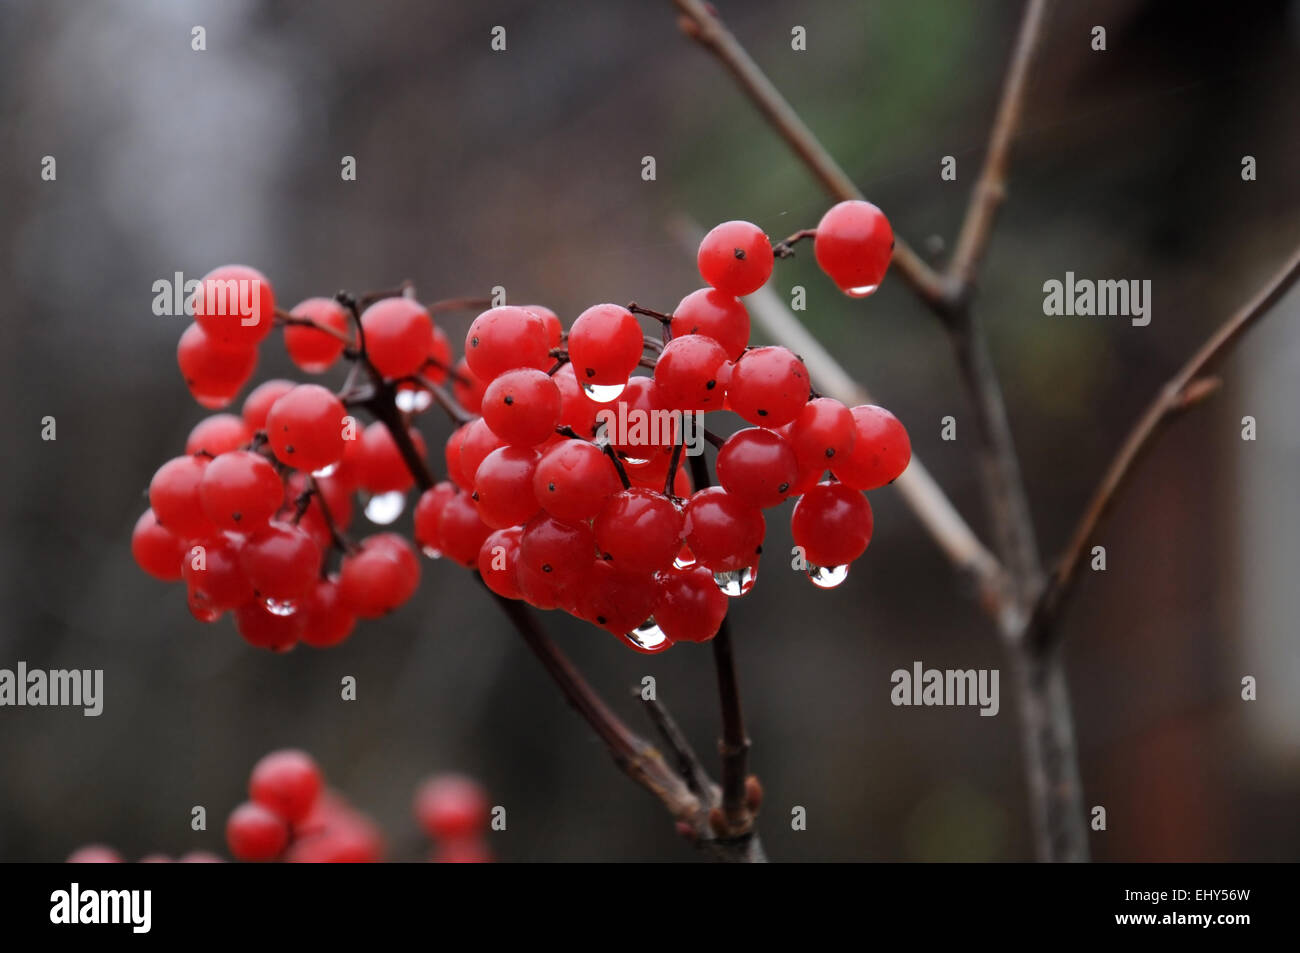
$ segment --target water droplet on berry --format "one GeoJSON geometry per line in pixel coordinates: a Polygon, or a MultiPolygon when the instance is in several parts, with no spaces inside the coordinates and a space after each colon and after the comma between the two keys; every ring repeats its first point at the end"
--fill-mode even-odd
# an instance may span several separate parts
{"type": "Polygon", "coordinates": [[[714,572],[714,579],[720,590],[726,595],[733,598],[745,595],[752,589],[757,577],[758,571],[757,566],[748,566],[737,570],[714,572]]]}
{"type": "Polygon", "coordinates": [[[828,589],[835,588],[845,581],[850,567],[846,564],[832,567],[825,567],[810,565],[807,571],[808,578],[819,588],[828,589]]]}
{"type": "Polygon", "coordinates": [[[627,644],[634,649],[645,654],[656,654],[669,648],[673,643],[663,632],[651,616],[632,632],[628,633],[622,637],[627,644]]]}
{"type": "Polygon", "coordinates": [[[327,478],[333,476],[338,469],[338,462],[312,472],[312,476],[316,478],[327,478]]]}
{"type": "Polygon", "coordinates": [[[434,560],[442,558],[443,552],[435,547],[431,546],[425,546],[421,547],[422,553],[428,558],[434,560]]]}
{"type": "Polygon", "coordinates": [[[405,507],[406,495],[400,491],[391,491],[385,493],[375,494],[367,501],[364,512],[367,518],[373,523],[380,525],[387,525],[392,523],[400,517],[405,507]]]}
{"type": "Polygon", "coordinates": [[[297,602],[293,601],[280,601],[268,598],[262,600],[268,612],[276,616],[285,617],[291,616],[297,612],[298,608],[297,602]]]}
{"type": "Polygon", "coordinates": [[[688,548],[683,546],[674,560],[673,565],[675,569],[683,569],[695,565],[696,559],[688,548]]]}
{"type": "Polygon", "coordinates": [[[430,392],[422,389],[410,388],[400,388],[395,395],[395,402],[398,409],[406,413],[418,413],[427,409],[431,406],[433,398],[430,392]]]}
{"type": "Polygon", "coordinates": [[[652,461],[648,458],[645,459],[632,457],[624,454],[622,458],[624,463],[629,466],[644,466],[652,461]]]}
{"type": "Polygon", "coordinates": [[[614,401],[624,392],[627,384],[603,385],[597,385],[589,383],[584,383],[583,390],[592,401],[599,403],[608,403],[614,401]]]}
{"type": "Polygon", "coordinates": [[[865,285],[856,287],[845,289],[845,293],[852,297],[859,298],[863,298],[872,294],[878,289],[879,285],[865,285]]]}

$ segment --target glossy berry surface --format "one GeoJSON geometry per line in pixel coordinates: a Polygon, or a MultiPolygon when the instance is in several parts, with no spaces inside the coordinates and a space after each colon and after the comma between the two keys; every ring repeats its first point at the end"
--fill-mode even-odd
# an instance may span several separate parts
{"type": "Polygon", "coordinates": [[[731,436],[718,451],[716,466],[718,481],[727,492],[743,503],[756,507],[765,508],[777,505],[787,497],[798,479],[799,469],[794,452],[784,438],[773,431],[758,427],[741,430],[731,436]]]}
{"type": "Polygon", "coordinates": [[[867,547],[873,531],[872,511],[864,494],[841,483],[822,483],[807,492],[796,505],[793,512],[791,526],[794,542],[803,548],[806,560],[812,565],[829,568],[848,564],[861,556],[867,547]]]}
{"type": "Polygon", "coordinates": [[[709,487],[696,492],[686,504],[684,528],[686,543],[695,559],[703,566],[715,571],[730,571],[757,564],[765,534],[765,520],[759,508],[741,500],[720,487],[709,487]]]}
{"type": "Polygon", "coordinates": [[[460,775],[441,775],[428,780],[418,789],[415,799],[414,812],[419,824],[429,836],[442,839],[458,839],[481,833],[487,828],[489,817],[489,806],[486,795],[481,786],[471,779],[460,775]]]}
{"type": "Polygon", "coordinates": [[[872,405],[861,405],[851,410],[855,426],[854,442],[847,459],[842,459],[831,467],[832,472],[844,484],[858,490],[871,490],[887,485],[904,473],[911,458],[910,439],[901,422],[886,409],[872,405]]]}
{"type": "Polygon", "coordinates": [[[748,344],[750,333],[750,320],[746,307],[736,297],[712,288],[702,288],[685,296],[673,312],[670,328],[673,339],[691,335],[703,335],[718,342],[732,361],[738,359],[748,344]]]}
{"type": "Polygon", "coordinates": [[[469,368],[486,384],[511,369],[524,367],[545,370],[555,361],[549,357],[551,333],[545,320],[533,310],[509,305],[492,308],[480,314],[471,325],[466,336],[465,353],[469,368]]]}
{"type": "Polygon", "coordinates": [[[316,374],[326,371],[337,361],[350,339],[350,321],[348,313],[340,303],[331,298],[315,297],[304,300],[289,312],[295,317],[310,321],[315,327],[299,324],[287,324],[284,331],[285,348],[292,362],[304,372],[316,374]]]}
{"type": "Polygon", "coordinates": [[[816,228],[814,251],[818,264],[843,292],[854,297],[864,297],[873,293],[882,282],[892,256],[894,241],[891,225],[878,207],[866,201],[854,200],[839,203],[826,212],[816,228]]]}
{"type": "Polygon", "coordinates": [[[385,377],[396,378],[417,373],[425,362],[433,345],[433,323],[426,309],[416,301],[405,297],[391,297],[375,302],[362,313],[361,322],[367,353],[375,368],[385,377]]]}
{"type": "Polygon", "coordinates": [[[764,232],[754,224],[742,221],[729,221],[716,226],[702,239],[697,256],[697,264],[701,275],[707,284],[724,293],[738,297],[751,294],[766,283],[773,270],[774,256],[770,241],[764,232]]]}
{"type": "Polygon", "coordinates": [[[662,632],[674,641],[702,642],[712,639],[717,633],[727,612],[728,599],[718,587],[710,570],[700,566],[678,569],[671,569],[660,574],[656,583],[653,615],[662,632]]]}
{"type": "Polygon", "coordinates": [[[272,811],[257,803],[246,802],[235,809],[229,817],[226,827],[226,841],[231,852],[238,860],[251,861],[269,861],[279,856],[289,843],[289,828],[284,819],[272,811]]]}
{"type": "Polygon", "coordinates": [[[607,562],[621,570],[650,572],[667,567],[678,553],[682,539],[684,518],[678,507],[659,492],[634,486],[609,498],[593,522],[597,546],[607,562]]]}
{"type": "Polygon", "coordinates": [[[640,360],[644,345],[643,332],[635,317],[626,308],[613,304],[599,304],[582,312],[569,332],[569,353],[578,382],[583,385],[609,386],[624,385],[640,360]]]}
{"type": "Polygon", "coordinates": [[[321,470],[339,462],[344,453],[344,431],[347,412],[343,405],[331,391],[317,384],[303,384],[292,389],[276,400],[267,414],[266,427],[269,441],[277,459],[288,466],[307,471],[321,470]]]}
{"type": "Polygon", "coordinates": [[[226,265],[213,270],[202,278],[192,300],[196,326],[201,328],[209,338],[222,348],[246,351],[254,347],[271,332],[275,314],[275,300],[271,283],[259,270],[243,265],[226,265]]]}
{"type": "Polygon", "coordinates": [[[544,371],[531,368],[519,368],[503,373],[489,384],[483,396],[482,409],[483,420],[491,430],[507,443],[517,446],[530,447],[543,442],[553,435],[561,415],[561,396],[556,384],[544,371]]]}
{"type": "Polygon", "coordinates": [[[249,785],[249,795],[252,801],[270,810],[291,824],[302,821],[309,813],[322,789],[322,776],[319,768],[312,757],[301,750],[285,749],[268,753],[256,763],[252,770],[249,785]]]}
{"type": "Polygon", "coordinates": [[[273,466],[260,454],[242,450],[236,450],[217,457],[205,467],[199,486],[199,498],[205,514],[215,527],[223,530],[251,532],[267,522],[282,506],[285,488],[273,466]]]}

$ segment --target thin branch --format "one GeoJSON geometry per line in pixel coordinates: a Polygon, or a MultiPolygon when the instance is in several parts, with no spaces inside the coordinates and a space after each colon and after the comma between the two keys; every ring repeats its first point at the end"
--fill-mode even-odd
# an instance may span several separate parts
{"type": "Polygon", "coordinates": [[[460,311],[470,311],[490,307],[492,303],[491,297],[458,297],[438,300],[426,305],[426,310],[432,315],[449,312],[460,311]]]}
{"type": "MultiPolygon", "coordinates": [[[[683,15],[681,21],[684,31],[717,57],[733,76],[752,101],[830,193],[840,200],[863,199],[862,194],[707,3],[702,0],[673,0],[683,15]]],[[[946,299],[945,281],[900,237],[896,236],[892,262],[895,269],[920,297],[929,302],[942,302],[946,299]]]]}
{"type": "Polygon", "coordinates": [[[1083,565],[1088,547],[1118,494],[1128,482],[1139,460],[1171,419],[1210,396],[1216,390],[1217,380],[1209,375],[1250,329],[1278,303],[1300,278],[1300,249],[1296,249],[1286,263],[1257,294],[1226,321],[1164,386],[1133,427],[1105,472],[1082,515],[1047,585],[1037,603],[1027,637],[1040,646],[1052,640],[1053,624],[1083,565]]]}
{"type": "Polygon", "coordinates": [[[967,295],[975,279],[978,266],[987,247],[997,213],[1005,196],[1005,185],[1011,145],[1019,125],[1029,73],[1042,32],[1046,0],[1029,0],[1025,8],[991,133],[984,165],[971,197],[947,273],[953,283],[950,292],[958,302],[967,295]]]}
{"type": "Polygon", "coordinates": [[[654,727],[676,758],[678,771],[692,791],[707,808],[719,803],[720,791],[673,717],[657,697],[643,699],[644,707],[654,727]]]}

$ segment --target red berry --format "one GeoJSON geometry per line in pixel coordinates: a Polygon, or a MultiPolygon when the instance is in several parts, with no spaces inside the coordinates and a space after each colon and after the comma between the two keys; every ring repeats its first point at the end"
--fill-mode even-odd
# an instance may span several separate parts
{"type": "Polygon", "coordinates": [[[453,379],[453,395],[457,403],[466,411],[472,414],[476,414],[480,412],[483,394],[488,384],[470,369],[465,358],[461,358],[455,365],[453,379]]]}
{"type": "Polygon", "coordinates": [[[680,569],[671,569],[660,574],[657,582],[653,616],[661,631],[674,641],[703,642],[712,639],[717,633],[726,614],[729,600],[719,588],[710,570],[701,566],[680,569]]]}
{"type": "Polygon", "coordinates": [[[201,420],[191,431],[186,441],[185,452],[191,454],[202,452],[213,457],[246,446],[251,439],[251,432],[241,417],[226,413],[212,415],[201,420]]]}
{"type": "Polygon", "coordinates": [[[299,526],[279,521],[272,521],[246,540],[240,554],[240,565],[258,595],[263,598],[283,602],[296,601],[312,590],[318,574],[322,556],[318,546],[308,533],[299,526]]]}
{"type": "Polygon", "coordinates": [[[552,377],[561,396],[561,406],[560,425],[568,427],[585,439],[591,439],[596,434],[596,417],[603,405],[592,400],[577,381],[573,364],[569,363],[560,368],[552,377]]]}
{"type": "Polygon", "coordinates": [[[299,637],[302,642],[314,648],[326,648],[339,644],[348,638],[355,627],[356,617],[343,603],[337,576],[328,579],[318,580],[311,591],[301,601],[297,613],[303,616],[303,627],[299,637]]]}
{"type": "Polygon", "coordinates": [[[302,384],[280,397],[271,408],[265,421],[269,442],[276,456],[282,463],[304,471],[317,471],[338,463],[345,451],[343,434],[347,412],[340,400],[327,389],[317,384],[302,384]]]}
{"type": "Polygon", "coordinates": [[[423,493],[417,503],[414,514],[414,538],[426,556],[440,557],[442,553],[441,539],[438,535],[438,523],[443,509],[448,501],[458,493],[457,489],[450,481],[442,481],[423,493]]]}
{"type": "Polygon", "coordinates": [[[491,430],[507,443],[518,446],[531,447],[548,439],[555,431],[560,419],[561,407],[561,396],[556,384],[544,371],[531,368],[519,368],[500,374],[486,389],[482,402],[483,419],[491,430]]]}
{"type": "Polygon", "coordinates": [[[285,749],[269,753],[258,761],[251,772],[249,790],[251,800],[274,812],[291,824],[302,821],[310,811],[322,788],[321,772],[312,757],[299,749],[285,749]]]}
{"type": "Polygon", "coordinates": [[[483,522],[471,497],[466,493],[460,493],[446,502],[439,517],[437,531],[443,554],[457,563],[467,568],[475,566],[483,543],[493,530],[483,522]]]}
{"type": "Polygon", "coordinates": [[[625,385],[641,358],[644,346],[644,337],[640,326],[635,317],[626,309],[614,304],[599,304],[582,312],[569,332],[568,348],[570,359],[574,366],[577,379],[584,386],[612,386],[625,385]]]}
{"type": "Polygon", "coordinates": [[[577,596],[576,613],[582,618],[616,635],[624,636],[644,624],[652,614],[657,591],[653,574],[620,570],[609,562],[598,560],[577,596]]]}
{"type": "Polygon", "coordinates": [[[732,361],[738,359],[747,346],[750,333],[750,320],[745,305],[735,297],[712,288],[702,288],[684,297],[674,311],[670,329],[673,339],[693,335],[702,335],[718,342],[732,361]]]}
{"type": "Polygon", "coordinates": [[[749,428],[737,432],[728,438],[718,452],[716,466],[718,481],[730,494],[742,502],[756,507],[765,508],[777,505],[788,496],[799,475],[798,464],[793,451],[783,437],[773,431],[762,428],[749,428]]]}
{"type": "Polygon", "coordinates": [[[817,226],[814,244],[814,254],[819,265],[841,290],[852,297],[864,297],[873,293],[880,285],[890,262],[894,245],[892,228],[881,210],[867,201],[843,201],[827,211],[817,226]]]}
{"type": "Polygon", "coordinates": [[[494,451],[486,457],[476,472],[474,497],[480,518],[490,527],[501,529],[524,523],[539,511],[540,506],[533,492],[533,480],[541,454],[529,447],[507,446],[494,451]]]}
{"type": "Polygon", "coordinates": [[[812,565],[828,568],[849,564],[863,554],[870,540],[873,528],[872,510],[864,494],[841,483],[821,483],[803,495],[794,508],[791,525],[794,542],[803,548],[805,559],[812,565]]]}
{"type": "Polygon", "coordinates": [[[188,548],[183,557],[182,576],[186,582],[191,596],[191,609],[203,609],[204,615],[237,609],[254,597],[253,586],[242,567],[241,553],[246,542],[244,537],[233,534],[217,534],[210,538],[196,543],[188,548]]]}
{"type": "Polygon", "coordinates": [[[911,459],[910,440],[904,427],[893,414],[883,408],[871,404],[852,408],[855,430],[854,442],[847,459],[837,460],[831,468],[837,479],[845,485],[858,490],[871,490],[890,483],[903,473],[911,459]]]}
{"type": "Polygon", "coordinates": [[[417,373],[426,361],[433,344],[433,323],[426,309],[416,301],[405,297],[392,297],[379,300],[366,309],[360,318],[367,355],[378,372],[388,378],[399,378],[417,373]]]}
{"type": "Polygon", "coordinates": [[[523,528],[512,526],[492,533],[483,543],[478,556],[478,570],[485,584],[495,593],[509,599],[521,599],[522,595],[518,584],[517,569],[523,528]]]}
{"type": "MultiPolygon", "coordinates": [[[[367,426],[362,434],[357,462],[359,482],[365,489],[375,494],[407,490],[413,485],[414,479],[396,443],[384,423],[377,421],[367,426]]],[[[422,436],[418,430],[411,428],[408,432],[420,458],[425,458],[426,447],[422,436]]]]}
{"type": "Polygon", "coordinates": [[[733,571],[757,564],[765,534],[765,521],[760,509],[743,502],[720,487],[707,487],[690,496],[685,508],[685,538],[692,554],[700,565],[716,572],[733,571]]]}
{"type": "Polygon", "coordinates": [[[179,581],[182,577],[182,563],[186,549],[185,541],[181,539],[157,522],[153,509],[148,509],[138,519],[133,530],[131,543],[133,556],[140,568],[155,578],[168,582],[179,581]]]}
{"type": "Polygon", "coordinates": [[[804,406],[790,428],[788,438],[802,471],[813,470],[819,473],[831,467],[837,458],[851,451],[855,436],[855,425],[852,413],[844,404],[834,399],[821,397],[811,400],[804,406]]]}
{"type": "Polygon", "coordinates": [[[206,515],[213,525],[223,530],[250,532],[265,524],[280,508],[284,500],[284,485],[272,465],[261,455],[250,451],[236,450],[217,457],[206,467],[199,485],[200,502],[206,515]]]}
{"type": "Polygon", "coordinates": [[[484,312],[472,322],[466,337],[465,356],[471,371],[486,383],[509,370],[524,367],[545,370],[555,362],[548,354],[550,346],[547,325],[542,317],[528,309],[514,306],[500,306],[484,312]]]}
{"type": "Polygon", "coordinates": [[[563,334],[562,324],[557,314],[552,310],[544,306],[536,305],[527,305],[523,307],[542,319],[546,329],[547,341],[549,348],[556,348],[560,346],[563,334]]]}
{"type": "Polygon", "coordinates": [[[548,513],[562,520],[575,521],[590,519],[598,513],[606,500],[622,488],[614,462],[595,445],[581,440],[564,440],[549,449],[542,456],[534,474],[533,487],[535,498],[548,513]]]}
{"type": "Polygon", "coordinates": [[[472,491],[479,466],[488,455],[495,450],[506,445],[505,441],[494,433],[483,417],[468,424],[461,438],[459,456],[459,474],[466,479],[465,489],[472,491]]]}
{"type": "Polygon", "coordinates": [[[750,294],[759,289],[769,278],[773,269],[774,255],[770,241],[761,229],[752,223],[741,221],[729,221],[716,226],[702,239],[697,257],[700,274],[708,284],[722,292],[738,297],[750,294]]]}
{"type": "Polygon", "coordinates": [[[654,379],[662,398],[670,407],[683,410],[708,410],[722,407],[728,374],[728,356],[722,345],[711,338],[701,335],[688,335],[670,340],[659,357],[654,370],[654,379]]]}
{"type": "Polygon", "coordinates": [[[567,522],[543,513],[533,517],[523,529],[519,560],[532,571],[542,573],[554,588],[561,590],[581,579],[589,569],[595,558],[595,544],[592,529],[584,522],[567,522]]]}
{"type": "Polygon", "coordinates": [[[199,493],[200,482],[209,463],[206,457],[189,455],[172,459],[161,466],[151,480],[149,490],[150,505],[159,522],[180,539],[187,540],[211,534],[215,528],[201,506],[199,493]]]}
{"type": "Polygon", "coordinates": [[[795,420],[810,397],[809,377],[803,362],[785,347],[771,346],[748,350],[734,365],[727,387],[728,406],[750,423],[768,427],[777,427],[795,420]]]}
{"type": "Polygon", "coordinates": [[[293,363],[306,373],[321,373],[329,369],[342,353],[348,336],[349,324],[348,312],[334,299],[315,297],[304,300],[291,310],[293,316],[310,320],[316,327],[297,324],[287,324],[284,333],[286,350],[293,363]],[[324,328],[334,332],[340,337],[317,328],[324,328]]]}
{"type": "Polygon", "coordinates": [[[418,823],[431,838],[456,839],[477,834],[487,829],[489,818],[489,806],[486,794],[478,783],[463,775],[445,774],[428,779],[420,786],[415,797],[414,812],[418,823]]]}
{"type": "Polygon", "coordinates": [[[682,540],[684,516],[677,506],[660,493],[644,488],[634,487],[619,492],[609,499],[593,521],[596,543],[605,559],[618,569],[636,572],[652,572],[667,567],[678,554],[682,540]]]}
{"type": "Polygon", "coordinates": [[[297,386],[295,382],[282,379],[272,379],[264,382],[252,390],[245,399],[242,409],[242,417],[250,432],[264,430],[268,413],[276,401],[297,386]]]}
{"type": "Polygon", "coordinates": [[[272,329],[275,313],[275,302],[272,286],[261,272],[248,266],[228,265],[215,269],[203,278],[193,297],[195,323],[220,347],[246,351],[254,348],[272,329]]]}
{"type": "Polygon", "coordinates": [[[236,629],[240,636],[252,646],[275,652],[286,652],[293,648],[300,639],[305,619],[296,611],[288,615],[271,612],[261,599],[253,599],[237,608],[235,615],[236,629]]]}
{"type": "Polygon", "coordinates": [[[378,618],[399,607],[410,599],[418,587],[419,565],[414,553],[393,534],[378,534],[363,541],[359,551],[346,555],[342,562],[339,581],[339,593],[342,604],[356,615],[365,618],[378,618]]]}
{"type": "Polygon", "coordinates": [[[183,378],[192,396],[203,407],[215,410],[228,406],[253,373],[257,360],[256,348],[236,349],[225,349],[207,335],[198,324],[192,324],[181,334],[177,349],[177,360],[183,378]]]}
{"type": "Polygon", "coordinates": [[[444,383],[448,377],[453,364],[452,350],[450,341],[442,328],[435,324],[433,330],[433,340],[423,373],[427,378],[435,383],[444,383]]]}
{"type": "Polygon", "coordinates": [[[226,832],[227,843],[233,855],[239,860],[252,861],[267,861],[277,858],[288,845],[290,833],[288,826],[281,817],[259,804],[246,802],[234,810],[227,821],[226,832]]]}

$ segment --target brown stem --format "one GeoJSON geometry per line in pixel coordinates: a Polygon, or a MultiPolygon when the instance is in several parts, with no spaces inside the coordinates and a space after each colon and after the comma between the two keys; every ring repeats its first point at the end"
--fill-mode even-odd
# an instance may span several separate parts
{"type": "Polygon", "coordinates": [[[1052,642],[1055,621],[1079,573],[1090,543],[1118,494],[1127,483],[1140,459],[1169,421],[1183,411],[1199,403],[1216,391],[1216,380],[1208,376],[1241,339],[1292,287],[1300,276],[1300,249],[1297,249],[1268,283],[1223,324],[1164,386],[1133,427],[1103,475],[1035,607],[1027,634],[1030,641],[1042,646],[1052,642]]]}
{"type": "MultiPolygon", "coordinates": [[[[681,12],[684,30],[718,58],[757,107],[831,194],[840,200],[863,199],[862,194],[707,3],[702,0],[673,0],[681,12]]],[[[892,260],[894,268],[919,296],[928,301],[942,301],[946,295],[943,280],[901,237],[897,237],[892,260]]]]}

